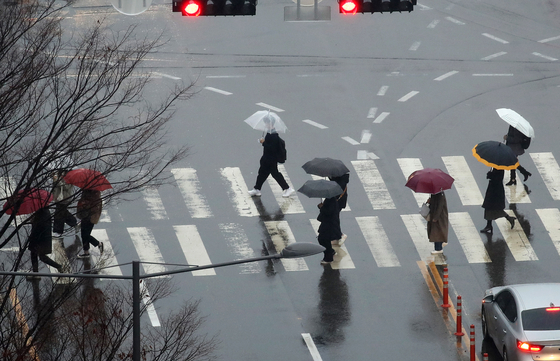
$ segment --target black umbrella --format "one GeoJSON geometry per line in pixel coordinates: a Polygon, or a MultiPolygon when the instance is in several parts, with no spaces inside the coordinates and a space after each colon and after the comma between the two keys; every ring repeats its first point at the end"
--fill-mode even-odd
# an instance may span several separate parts
{"type": "Polygon", "coordinates": [[[297,190],[301,193],[311,198],[329,198],[340,195],[343,191],[341,187],[334,181],[322,180],[308,180],[302,187],[297,190]]]}
{"type": "Polygon", "coordinates": [[[305,163],[302,167],[308,174],[312,174],[325,177],[338,177],[343,175],[349,172],[349,170],[342,161],[330,158],[315,158],[312,160],[305,163]]]}
{"type": "Polygon", "coordinates": [[[519,165],[515,152],[508,146],[503,143],[496,141],[485,141],[476,145],[472,150],[473,155],[477,160],[486,165],[493,168],[503,170],[509,170],[516,169],[519,165]]]}

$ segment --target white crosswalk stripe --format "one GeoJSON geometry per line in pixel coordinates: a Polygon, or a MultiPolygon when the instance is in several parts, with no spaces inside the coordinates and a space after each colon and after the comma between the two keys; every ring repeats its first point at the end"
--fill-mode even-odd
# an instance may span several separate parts
{"type": "Polygon", "coordinates": [[[142,227],[129,227],[127,230],[135,247],[145,273],[155,273],[164,272],[168,269],[162,264],[165,263],[164,259],[160,251],[157,243],[152,233],[148,228],[142,227]]]}
{"type": "Polygon", "coordinates": [[[201,193],[201,186],[195,169],[189,168],[176,168],[171,170],[174,176],[192,218],[208,218],[213,216],[205,197],[201,193]]]}
{"type": "Polygon", "coordinates": [[[426,222],[423,217],[419,214],[410,214],[406,215],[400,215],[414,244],[417,250],[420,257],[423,261],[427,261],[433,258],[430,251],[434,250],[434,244],[428,241],[427,232],[426,222]]]}
{"type": "Polygon", "coordinates": [[[455,180],[453,186],[457,191],[461,200],[463,205],[481,205],[483,202],[483,198],[472,173],[469,168],[464,156],[446,156],[442,158],[448,172],[455,180]]]}
{"type": "Polygon", "coordinates": [[[545,209],[535,209],[550,236],[551,240],[557,251],[560,256],[560,210],[556,208],[549,208],[545,209]]]}
{"type": "Polygon", "coordinates": [[[554,200],[560,200],[560,168],[552,153],[548,152],[541,153],[530,153],[531,157],[534,161],[535,165],[541,176],[551,195],[554,200]]]}
{"type": "Polygon", "coordinates": [[[449,222],[462,247],[464,253],[469,263],[485,263],[492,262],[481,239],[479,231],[474,224],[470,215],[466,212],[449,212],[449,222]]]}
{"type": "Polygon", "coordinates": [[[168,219],[167,214],[160,197],[158,190],[155,188],[147,188],[142,191],[143,197],[147,205],[147,209],[151,214],[151,219],[157,220],[161,220],[168,219]]]}
{"type": "MultiPolygon", "coordinates": [[[[297,193],[293,193],[291,196],[286,198],[282,197],[283,190],[273,178],[269,176],[267,180],[278,203],[283,214],[287,214],[306,213],[297,195],[297,193]]],[[[289,185],[293,185],[287,173],[285,168],[283,164],[278,164],[278,168],[279,172],[283,175],[286,181],[289,185]]]]}
{"type": "Polygon", "coordinates": [[[368,246],[376,262],[378,267],[400,267],[400,263],[396,254],[393,249],[378,217],[373,216],[371,217],[356,217],[356,219],[368,246]]]}
{"type": "MultiPolygon", "coordinates": [[[[513,230],[509,222],[506,218],[498,218],[496,222],[513,256],[516,261],[532,261],[539,260],[519,223],[516,221],[513,230]]],[[[514,216],[513,212],[509,210],[505,210],[510,216],[514,216]]]]}
{"type": "MultiPolygon", "coordinates": [[[[415,171],[420,170],[424,168],[419,158],[398,158],[397,160],[400,167],[406,180],[408,180],[408,177],[415,171]]],[[[417,193],[411,190],[410,190],[413,194],[419,207],[428,199],[429,195],[422,193],[417,193]]]]}
{"type": "MultiPolygon", "coordinates": [[[[532,203],[521,181],[517,181],[517,185],[505,186],[504,185],[506,198],[509,203],[532,203]]],[[[503,183],[506,184],[509,180],[509,172],[506,170],[503,183]]],[[[518,173],[516,179],[521,179],[518,173]]]]}
{"type": "Polygon", "coordinates": [[[248,192],[248,188],[244,180],[240,169],[236,167],[227,167],[221,169],[221,175],[226,181],[229,187],[228,194],[237,211],[240,216],[249,217],[257,217],[259,214],[254,202],[248,192]]]}
{"type": "MultiPolygon", "coordinates": [[[[279,253],[288,245],[296,242],[295,238],[289,226],[287,221],[266,221],[264,223],[274,245],[277,253],[279,253]]],[[[280,259],[286,271],[305,271],[309,270],[308,266],[303,258],[291,258],[287,259],[280,259]]]]}
{"type": "Polygon", "coordinates": [[[354,160],[352,164],[361,182],[373,208],[374,209],[396,209],[395,205],[379,171],[373,160],[354,160]]]}
{"type": "MultiPolygon", "coordinates": [[[[178,240],[185,256],[188,264],[201,266],[204,265],[208,265],[212,263],[204,245],[200,235],[195,225],[178,225],[173,226],[178,240]]],[[[190,273],[194,276],[216,275],[215,269],[211,268],[210,269],[198,270],[190,273]]]]}
{"type": "MultiPolygon", "coordinates": [[[[333,245],[333,249],[337,252],[334,257],[334,261],[330,264],[332,269],[354,269],[355,266],[349,254],[345,244],[341,245],[343,246],[333,245]]],[[[318,235],[318,229],[321,223],[315,219],[310,219],[310,222],[314,230],[316,235],[318,235]]]]}
{"type": "Polygon", "coordinates": [[[123,274],[117,260],[116,255],[107,233],[105,229],[97,229],[93,228],[91,235],[96,239],[104,244],[104,252],[101,257],[95,252],[91,251],[91,256],[94,263],[98,268],[102,268],[99,273],[103,275],[113,275],[122,276],[123,274]]]}
{"type": "MultiPolygon", "coordinates": [[[[236,260],[252,258],[258,257],[250,246],[248,238],[240,224],[232,223],[221,223],[219,227],[231,252],[235,257],[236,260]]],[[[258,263],[254,262],[238,265],[241,269],[240,274],[247,274],[260,273],[261,269],[258,263]]]]}

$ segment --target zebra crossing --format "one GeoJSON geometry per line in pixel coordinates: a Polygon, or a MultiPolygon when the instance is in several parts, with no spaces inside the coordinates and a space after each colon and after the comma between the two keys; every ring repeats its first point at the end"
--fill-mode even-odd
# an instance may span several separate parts
{"type": "MultiPolygon", "coordinates": [[[[334,246],[337,251],[332,267],[336,269],[355,269],[358,264],[369,263],[381,267],[402,267],[402,261],[397,254],[398,244],[403,242],[412,242],[421,260],[433,259],[431,252],[433,245],[427,241],[426,222],[418,213],[408,211],[400,216],[401,227],[406,230],[409,239],[391,239],[389,230],[400,222],[393,219],[390,225],[383,225],[381,216],[353,216],[348,207],[343,218],[343,229],[354,229],[343,246],[334,246]]],[[[177,245],[183,254],[180,258],[187,264],[203,265],[212,263],[212,255],[205,245],[205,239],[197,225],[197,220],[215,217],[206,197],[202,192],[202,182],[196,170],[191,168],[177,168],[171,170],[182,198],[192,219],[178,225],[172,225],[177,245]]],[[[449,216],[450,229],[449,233],[450,243],[463,254],[468,263],[491,263],[492,259],[487,248],[486,236],[479,233],[481,210],[477,208],[475,221],[467,209],[460,211],[450,211],[449,216]]],[[[396,206],[388,188],[374,160],[357,160],[350,162],[356,175],[352,184],[352,195],[359,194],[360,183],[373,210],[395,210],[396,206]]],[[[465,158],[461,156],[442,156],[442,161],[448,173],[455,178],[454,187],[447,192],[455,192],[463,205],[468,206],[482,205],[483,197],[465,158]]],[[[153,230],[148,227],[127,227],[126,232],[147,274],[168,271],[165,260],[153,230]]],[[[123,271],[118,265],[128,262],[115,247],[122,236],[106,225],[113,220],[106,210],[92,234],[105,245],[105,253],[101,258],[94,248],[92,254],[93,261],[102,267],[100,274],[122,275],[123,271]]],[[[249,188],[239,167],[225,167],[219,171],[234,213],[243,218],[260,216],[254,200],[246,193],[249,188]]],[[[251,243],[241,220],[237,222],[228,222],[213,224],[225,242],[226,251],[233,256],[228,259],[243,259],[260,256],[260,244],[251,243]]],[[[506,219],[498,219],[496,225],[514,261],[538,261],[539,257],[518,221],[512,230],[506,219]]],[[[529,153],[553,200],[560,200],[560,168],[552,153],[529,153]]],[[[270,252],[281,252],[284,247],[296,241],[309,242],[311,238],[297,239],[288,219],[262,221],[270,243],[275,249],[270,252]]],[[[560,257],[560,208],[542,208],[535,211],[557,253],[560,257]]],[[[169,220],[168,215],[157,189],[149,189],[142,192],[145,209],[154,221],[169,220]]],[[[296,194],[288,199],[282,197],[282,189],[271,179],[269,184],[282,214],[308,214],[296,194]]],[[[521,181],[518,186],[505,187],[509,203],[532,203],[521,181]]],[[[398,158],[397,162],[403,173],[403,185],[410,173],[424,167],[420,158],[398,158]]],[[[309,271],[307,259],[281,259],[284,271],[291,272],[309,271]]],[[[263,272],[262,265],[252,263],[240,265],[238,269],[240,274],[251,274],[263,272]]],[[[319,223],[315,219],[317,212],[316,208],[310,211],[308,235],[316,235],[319,223]]],[[[409,193],[419,205],[426,199],[426,194],[417,194],[403,187],[403,192],[409,193]]],[[[215,276],[216,272],[212,269],[191,272],[192,276],[215,276]]],[[[65,258],[63,250],[53,247],[55,259],[65,258]]],[[[281,164],[280,170],[291,184],[286,168],[281,164]]],[[[349,204],[355,202],[351,196],[349,204]]],[[[112,213],[114,219],[120,218],[112,213]]]]}

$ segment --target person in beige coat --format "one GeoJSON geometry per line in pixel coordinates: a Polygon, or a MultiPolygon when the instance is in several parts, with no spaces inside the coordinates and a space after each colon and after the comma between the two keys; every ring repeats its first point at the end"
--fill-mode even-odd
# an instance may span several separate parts
{"type": "Polygon", "coordinates": [[[83,247],[83,252],[77,256],[80,258],[86,258],[90,257],[89,248],[90,250],[90,244],[99,248],[100,253],[103,253],[103,242],[100,242],[91,235],[94,225],[98,223],[102,212],[102,204],[101,193],[100,191],[83,189],[81,198],[78,202],[77,211],[77,217],[81,219],[81,235],[83,247]]]}
{"type": "Polygon", "coordinates": [[[443,243],[447,243],[448,239],[448,211],[446,199],[444,192],[443,191],[436,194],[432,194],[427,201],[430,207],[429,219],[427,225],[427,230],[429,241],[434,243],[434,249],[433,254],[443,253],[443,243]]]}

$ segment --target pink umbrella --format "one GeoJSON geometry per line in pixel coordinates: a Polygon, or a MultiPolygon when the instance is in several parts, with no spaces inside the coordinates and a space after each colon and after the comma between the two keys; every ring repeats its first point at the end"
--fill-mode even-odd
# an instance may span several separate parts
{"type": "Polygon", "coordinates": [[[444,190],[450,189],[455,179],[451,177],[451,176],[439,169],[430,168],[426,168],[414,172],[409,176],[406,185],[415,192],[420,193],[436,194],[444,190]]]}

